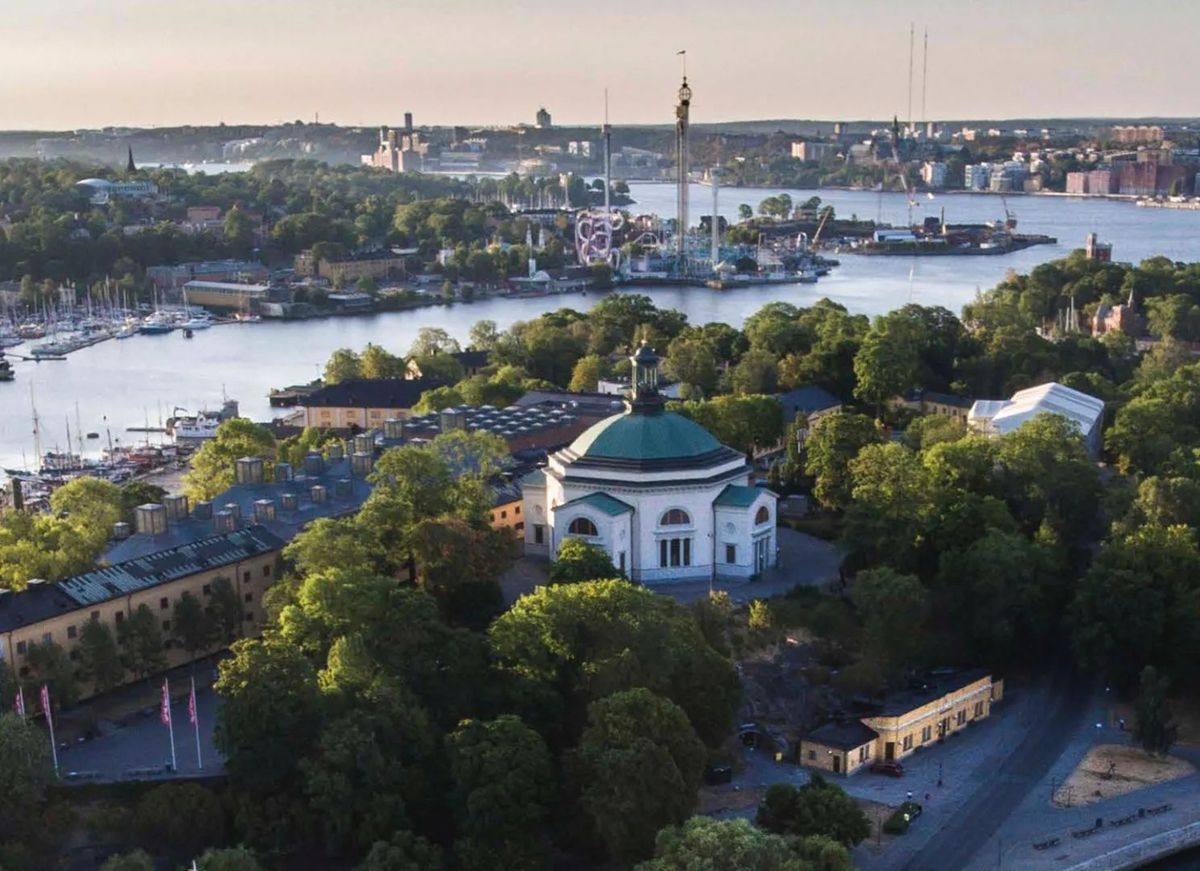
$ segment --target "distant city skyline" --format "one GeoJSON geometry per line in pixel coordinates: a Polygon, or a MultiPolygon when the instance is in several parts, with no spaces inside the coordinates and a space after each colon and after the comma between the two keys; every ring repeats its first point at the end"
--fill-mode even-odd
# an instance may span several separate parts
{"type": "Polygon", "coordinates": [[[1105,0],[979,2],[866,0],[834,7],[814,0],[699,0],[643,4],[620,0],[578,6],[463,0],[447,7],[408,0],[253,0],[214,0],[182,7],[159,0],[9,0],[0,70],[0,128],[12,130],[231,123],[266,124],[315,118],[344,125],[398,123],[411,110],[418,124],[505,125],[532,121],[540,105],[550,110],[556,125],[596,125],[602,120],[604,88],[609,88],[613,124],[669,123],[681,67],[675,51],[686,47],[694,124],[778,118],[838,120],[881,119],[908,115],[909,25],[916,25],[912,117],[920,122],[923,31],[929,29],[928,119],[1200,116],[1200,99],[1191,88],[1193,35],[1200,27],[1200,5],[1144,0],[1136,6],[1105,0]]]}

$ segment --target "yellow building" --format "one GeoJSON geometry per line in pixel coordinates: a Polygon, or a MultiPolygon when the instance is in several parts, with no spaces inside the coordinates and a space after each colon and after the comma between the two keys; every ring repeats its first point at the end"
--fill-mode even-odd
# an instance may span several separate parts
{"type": "Polygon", "coordinates": [[[389,251],[377,251],[319,258],[314,257],[311,249],[307,249],[294,256],[293,266],[297,275],[324,278],[333,283],[352,284],[361,278],[383,279],[405,274],[405,257],[389,251]]]}
{"type": "Polygon", "coordinates": [[[248,311],[257,304],[267,300],[270,292],[269,286],[264,284],[248,284],[229,282],[194,280],[184,284],[184,295],[188,305],[212,309],[235,311],[248,311]]]}
{"type": "MultiPolygon", "coordinates": [[[[183,665],[192,659],[172,638],[173,607],[186,592],[208,605],[215,580],[222,577],[229,580],[242,606],[241,636],[257,635],[266,618],[261,596],[275,580],[277,558],[285,542],[264,527],[256,525],[212,535],[142,557],[101,568],[53,584],[34,580],[25,591],[0,593],[0,659],[12,668],[20,682],[31,677],[28,665],[29,651],[37,644],[52,642],[64,649],[73,661],[78,659],[78,644],[85,623],[94,618],[107,625],[117,637],[122,625],[144,604],[161,623],[167,668],[183,665]]],[[[95,693],[93,687],[83,684],[80,688],[84,698],[95,693]]]]}
{"type": "Polygon", "coordinates": [[[444,385],[441,381],[397,379],[355,379],[320,388],[299,401],[305,412],[305,426],[339,430],[382,428],[388,419],[402,420],[411,416],[411,410],[425,391],[444,385]]]}
{"type": "Polygon", "coordinates": [[[893,408],[904,408],[918,413],[916,414],[949,417],[966,424],[967,416],[974,402],[971,398],[925,390],[913,390],[891,401],[893,408]]]}
{"type": "Polygon", "coordinates": [[[1004,682],[995,679],[986,671],[974,670],[932,677],[920,688],[890,696],[877,712],[857,719],[828,723],[811,732],[801,741],[798,761],[803,765],[838,774],[849,774],[876,761],[898,761],[920,748],[936,742],[990,715],[992,705],[1002,699],[1004,682]]]}

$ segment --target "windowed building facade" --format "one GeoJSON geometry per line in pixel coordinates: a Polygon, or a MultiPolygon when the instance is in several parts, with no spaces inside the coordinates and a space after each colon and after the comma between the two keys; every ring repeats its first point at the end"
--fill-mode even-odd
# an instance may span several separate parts
{"type": "Polygon", "coordinates": [[[548,466],[523,480],[526,552],[553,558],[564,540],[577,536],[607,551],[614,565],[633,581],[649,584],[721,577],[750,577],[776,564],[776,494],[752,485],[746,456],[718,442],[707,430],[682,416],[666,411],[657,390],[657,357],[644,345],[634,356],[634,390],[625,412],[602,420],[549,459],[548,466]]]}

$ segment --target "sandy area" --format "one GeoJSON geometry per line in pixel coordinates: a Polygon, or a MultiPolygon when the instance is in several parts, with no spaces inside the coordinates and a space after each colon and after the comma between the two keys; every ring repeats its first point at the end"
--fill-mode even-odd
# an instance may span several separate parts
{"type": "Polygon", "coordinates": [[[1110,744],[1093,747],[1075,769],[1065,783],[1056,790],[1053,803],[1061,807],[1085,805],[1116,796],[1127,794],[1149,786],[1186,776],[1194,772],[1195,768],[1191,763],[1175,757],[1155,758],[1134,747],[1110,744]]]}

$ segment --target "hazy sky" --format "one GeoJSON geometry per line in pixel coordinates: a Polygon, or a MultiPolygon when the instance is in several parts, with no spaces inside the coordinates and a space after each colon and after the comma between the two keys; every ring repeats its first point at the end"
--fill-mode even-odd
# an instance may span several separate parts
{"type": "Polygon", "coordinates": [[[187,0],[1,0],[0,5],[0,128],[67,128],[84,126],[277,121],[314,118],[346,124],[395,123],[410,109],[418,124],[531,122],[538,105],[546,105],[557,123],[598,123],[608,86],[613,123],[669,123],[680,70],[676,49],[687,48],[695,122],[768,118],[884,118],[907,114],[908,24],[917,24],[913,114],[920,116],[922,30],[929,28],[928,116],[953,117],[1200,115],[1194,44],[1200,25],[1200,4],[1190,0],[1007,0],[691,0],[595,0],[187,0]]]}

